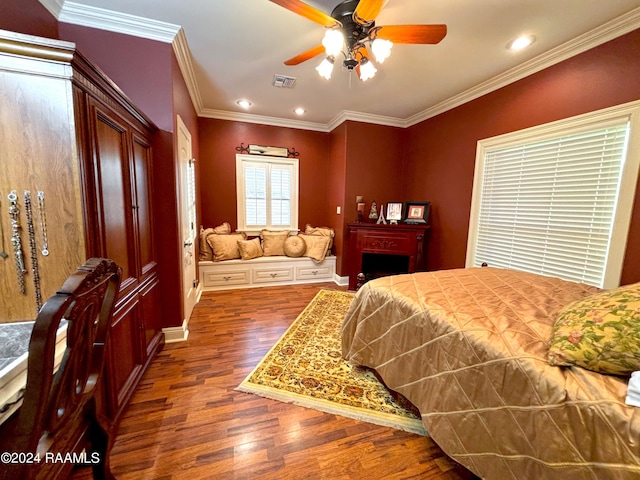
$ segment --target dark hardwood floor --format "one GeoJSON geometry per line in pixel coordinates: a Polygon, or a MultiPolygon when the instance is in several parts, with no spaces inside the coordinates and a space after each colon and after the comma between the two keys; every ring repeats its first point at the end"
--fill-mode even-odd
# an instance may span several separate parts
{"type": "MultiPolygon", "coordinates": [[[[117,479],[352,479],[476,479],[472,474],[448,458],[429,438],[332,415],[239,392],[234,389],[249,373],[321,288],[345,290],[332,283],[298,286],[272,287],[204,293],[190,320],[188,341],[167,345],[153,362],[136,392],[121,424],[111,458],[112,469],[117,479]]],[[[88,473],[85,469],[74,475],[76,479],[85,478],[88,473]]]]}

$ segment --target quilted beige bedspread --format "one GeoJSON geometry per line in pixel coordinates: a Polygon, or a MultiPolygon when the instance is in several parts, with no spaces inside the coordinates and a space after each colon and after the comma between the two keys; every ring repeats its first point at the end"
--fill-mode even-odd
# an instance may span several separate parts
{"type": "Polygon", "coordinates": [[[624,404],[628,379],[598,374],[577,367],[569,368],[548,366],[546,357],[553,324],[559,310],[568,303],[597,291],[594,287],[526,273],[490,268],[470,268],[384,277],[369,282],[360,289],[351,305],[343,325],[342,355],[351,362],[376,369],[388,387],[402,394],[419,408],[424,425],[431,436],[447,454],[482,478],[503,480],[576,479],[640,479],[640,408],[624,404]]]}

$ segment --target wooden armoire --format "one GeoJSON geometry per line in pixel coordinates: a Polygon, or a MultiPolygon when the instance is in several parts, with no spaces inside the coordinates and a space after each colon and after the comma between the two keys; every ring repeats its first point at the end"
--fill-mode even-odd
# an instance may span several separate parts
{"type": "Polygon", "coordinates": [[[72,43],[0,31],[0,218],[4,241],[1,247],[8,257],[0,259],[0,322],[34,320],[36,313],[36,290],[44,301],[88,258],[94,256],[110,258],[122,267],[123,276],[112,324],[103,392],[100,399],[101,413],[116,423],[148,364],[163,344],[162,324],[154,224],[152,180],[152,141],[156,128],[103,72],[80,53],[72,43]],[[22,276],[24,295],[20,287],[20,277],[15,260],[15,232],[10,219],[8,195],[16,192],[21,226],[19,233],[26,272],[22,276]],[[32,221],[27,220],[25,191],[30,192],[32,221]],[[48,255],[44,255],[42,245],[46,237],[48,255]],[[44,202],[38,203],[37,192],[43,192],[44,202]]]}

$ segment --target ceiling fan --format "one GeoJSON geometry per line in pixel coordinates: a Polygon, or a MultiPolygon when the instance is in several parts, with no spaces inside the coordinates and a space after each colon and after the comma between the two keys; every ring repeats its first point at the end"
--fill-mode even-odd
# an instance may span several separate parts
{"type": "Polygon", "coordinates": [[[269,0],[327,28],[322,44],[284,61],[285,65],[297,65],[324,53],[326,57],[316,69],[322,77],[329,79],[337,56],[342,53],[345,58],[342,64],[350,71],[356,71],[360,79],[364,81],[374,76],[377,70],[371,60],[370,47],[378,63],[382,63],[389,55],[393,43],[404,44],[438,44],[447,34],[447,25],[403,25],[375,26],[375,19],[382,9],[385,0],[344,0],[333,9],[330,15],[298,0],[269,0]]]}

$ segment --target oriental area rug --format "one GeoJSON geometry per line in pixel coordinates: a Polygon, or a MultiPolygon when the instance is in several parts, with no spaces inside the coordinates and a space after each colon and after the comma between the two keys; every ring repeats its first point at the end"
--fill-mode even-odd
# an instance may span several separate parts
{"type": "Polygon", "coordinates": [[[343,359],[341,353],[341,325],[354,294],[341,291],[321,290],[245,380],[238,386],[236,390],[333,414],[423,435],[427,435],[417,410],[406,399],[388,390],[377,378],[373,370],[352,365],[343,359]]]}

